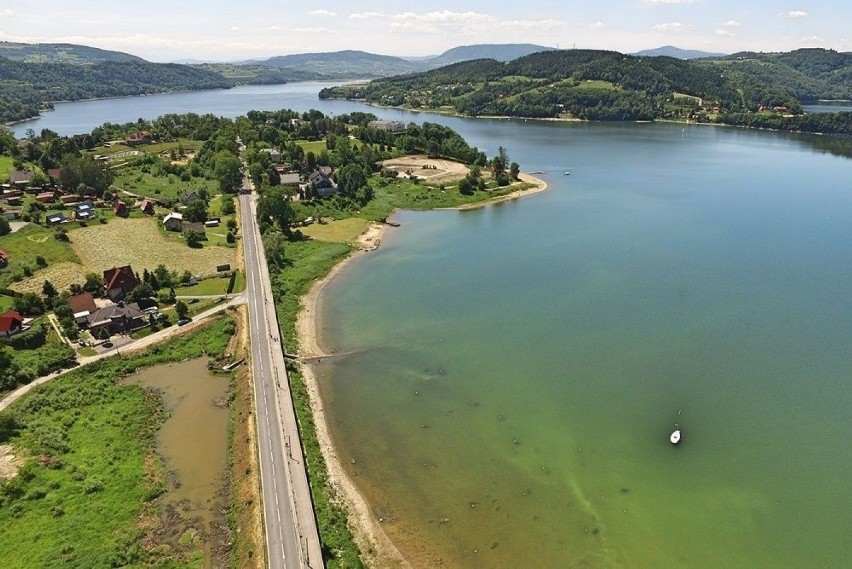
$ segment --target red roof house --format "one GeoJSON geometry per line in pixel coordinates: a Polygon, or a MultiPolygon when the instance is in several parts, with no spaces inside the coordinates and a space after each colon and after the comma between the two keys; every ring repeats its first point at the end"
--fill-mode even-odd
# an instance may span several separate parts
{"type": "Polygon", "coordinates": [[[130,214],[126,203],[120,200],[116,200],[113,209],[115,215],[122,217],[126,217],[130,214]]]}
{"type": "Polygon", "coordinates": [[[0,268],[5,267],[8,263],[9,258],[9,254],[2,250],[0,250],[0,268]]]}
{"type": "Polygon", "coordinates": [[[146,199],[140,203],[140,210],[144,213],[148,215],[154,215],[155,211],[153,201],[146,199]]]}
{"type": "Polygon", "coordinates": [[[0,315],[0,337],[9,337],[22,331],[24,319],[16,310],[8,310],[0,315]]]}
{"type": "Polygon", "coordinates": [[[141,282],[136,277],[130,265],[113,268],[103,272],[104,291],[112,300],[119,300],[132,291],[141,282]]]}
{"type": "Polygon", "coordinates": [[[67,300],[72,311],[72,314],[76,315],[85,312],[93,313],[98,309],[96,305],[92,294],[87,292],[86,292],[70,296],[67,300]]]}

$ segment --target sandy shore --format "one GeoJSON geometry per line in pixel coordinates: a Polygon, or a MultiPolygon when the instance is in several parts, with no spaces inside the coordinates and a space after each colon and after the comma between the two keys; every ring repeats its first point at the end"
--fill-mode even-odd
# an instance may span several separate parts
{"type": "MultiPolygon", "coordinates": [[[[303,362],[301,367],[309,397],[316,428],[316,433],[329,473],[329,478],[338,498],[345,502],[353,532],[369,567],[412,567],[387,536],[366,500],[345,471],[332,441],[320,393],[318,378],[311,364],[307,362],[315,358],[331,356],[323,347],[319,337],[318,302],[325,288],[341,271],[347,264],[379,247],[383,236],[390,226],[374,222],[357,241],[358,250],[336,266],[322,279],[316,282],[302,299],[296,326],[299,339],[299,356],[303,362]]],[[[527,174],[521,174],[521,181],[534,184],[532,188],[517,191],[473,206],[479,207],[541,192],[547,189],[548,184],[542,180],[527,174]]]]}

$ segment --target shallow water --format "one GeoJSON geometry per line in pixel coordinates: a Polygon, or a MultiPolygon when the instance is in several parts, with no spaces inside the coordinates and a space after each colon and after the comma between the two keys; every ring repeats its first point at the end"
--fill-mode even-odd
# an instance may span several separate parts
{"type": "Polygon", "coordinates": [[[126,379],[126,383],[152,388],[162,392],[169,415],[158,434],[157,449],[164,459],[172,478],[165,501],[176,506],[186,519],[200,518],[206,531],[210,531],[223,506],[222,496],[227,470],[227,431],[228,415],[227,402],[229,378],[211,375],[207,370],[208,358],[204,357],[179,363],[146,368],[126,379]]]}
{"type": "Polygon", "coordinates": [[[685,128],[666,125],[486,125],[475,129],[506,141],[527,167],[549,171],[550,193],[472,212],[399,213],[402,226],[386,238],[381,249],[352,266],[325,292],[324,329],[330,345],[353,354],[323,370],[324,392],[335,435],[357,483],[387,518],[385,528],[420,565],[441,560],[447,566],[512,567],[529,560],[542,567],[760,567],[842,566],[852,555],[852,545],[845,537],[852,494],[848,480],[852,456],[843,441],[852,427],[848,371],[852,366],[852,308],[844,292],[852,281],[849,261],[852,162],[809,150],[800,139],[727,129],[685,128]],[[683,443],[675,449],[666,440],[675,421],[683,426],[683,443]]]}

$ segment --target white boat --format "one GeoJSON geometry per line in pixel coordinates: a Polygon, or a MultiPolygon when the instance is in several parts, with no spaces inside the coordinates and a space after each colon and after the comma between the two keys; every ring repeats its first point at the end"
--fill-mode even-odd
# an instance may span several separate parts
{"type": "Polygon", "coordinates": [[[570,171],[566,171],[565,170],[564,175],[566,175],[566,176],[571,174],[571,172],[570,171]]]}
{"type": "Polygon", "coordinates": [[[671,433],[670,437],[670,441],[673,445],[677,445],[680,442],[681,438],[681,432],[678,426],[676,424],[675,426],[675,430],[671,433]]]}

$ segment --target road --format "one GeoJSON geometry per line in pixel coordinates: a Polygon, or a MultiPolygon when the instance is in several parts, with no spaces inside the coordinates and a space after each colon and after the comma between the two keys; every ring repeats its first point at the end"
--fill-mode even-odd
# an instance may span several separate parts
{"type": "Polygon", "coordinates": [[[293,406],[271,289],[271,284],[255,216],[255,197],[250,195],[241,195],[243,246],[245,255],[247,284],[245,295],[248,306],[250,341],[256,413],[257,435],[268,562],[270,569],[305,567],[317,568],[323,566],[319,538],[296,418],[293,406]]]}

